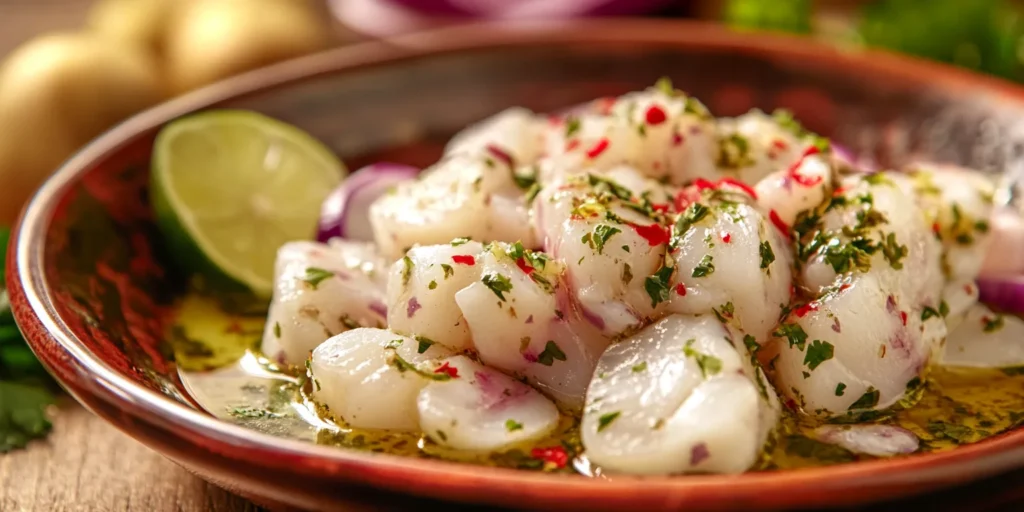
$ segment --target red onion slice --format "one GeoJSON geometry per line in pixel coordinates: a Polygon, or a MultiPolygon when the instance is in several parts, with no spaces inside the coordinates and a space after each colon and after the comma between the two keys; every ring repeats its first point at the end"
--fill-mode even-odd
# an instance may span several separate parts
{"type": "Polygon", "coordinates": [[[1005,276],[1001,277],[982,277],[978,279],[979,297],[980,302],[990,306],[996,310],[1009,313],[1024,313],[1024,276],[1005,276]]]}
{"type": "Polygon", "coordinates": [[[819,441],[840,446],[854,452],[880,457],[908,454],[915,452],[919,447],[919,440],[915,434],[903,428],[889,425],[825,425],[814,430],[814,437],[819,441]]]}
{"type": "Polygon", "coordinates": [[[368,209],[373,202],[390,188],[400,183],[414,179],[419,174],[419,169],[407,165],[383,162],[371,165],[358,170],[342,182],[322,203],[318,227],[317,240],[323,242],[336,237],[352,240],[373,241],[373,233],[369,222],[368,209]]]}

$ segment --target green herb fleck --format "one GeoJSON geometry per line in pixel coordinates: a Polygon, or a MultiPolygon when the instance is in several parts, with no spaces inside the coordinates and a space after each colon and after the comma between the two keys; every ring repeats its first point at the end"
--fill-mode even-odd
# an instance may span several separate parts
{"type": "Polygon", "coordinates": [[[1001,329],[1004,325],[1004,317],[1001,315],[995,315],[994,317],[990,317],[986,316],[982,318],[983,326],[983,332],[989,333],[997,331],[1001,329]]]}
{"type": "Polygon", "coordinates": [[[598,254],[601,254],[605,245],[610,238],[617,233],[621,233],[621,229],[601,224],[594,228],[593,235],[590,237],[592,244],[591,246],[597,250],[598,254]]]}
{"type": "Polygon", "coordinates": [[[837,384],[835,391],[835,396],[842,396],[845,394],[846,384],[841,382],[837,384]]]}
{"type": "Polygon", "coordinates": [[[686,356],[694,358],[701,370],[704,377],[712,376],[720,372],[722,368],[722,361],[717,357],[699,352],[692,348],[696,340],[692,338],[686,341],[683,351],[686,356]]]}
{"type": "Polygon", "coordinates": [[[782,324],[777,330],[773,332],[773,335],[777,337],[783,337],[787,339],[790,347],[797,347],[800,351],[804,350],[808,336],[799,324],[792,323],[788,324],[782,324]]]}
{"type": "Polygon", "coordinates": [[[647,368],[647,363],[648,362],[644,361],[634,366],[630,369],[634,373],[639,373],[645,371],[647,368]]]}
{"type": "Polygon", "coordinates": [[[335,275],[335,273],[321,268],[313,267],[306,268],[306,275],[302,280],[311,286],[312,289],[316,290],[319,284],[323,281],[335,275]]]}
{"type": "Polygon", "coordinates": [[[537,362],[546,366],[552,366],[555,360],[566,362],[566,355],[553,340],[549,340],[546,345],[544,350],[538,355],[537,362]]]}
{"type": "Polygon", "coordinates": [[[445,280],[454,275],[454,270],[452,266],[448,264],[441,264],[442,270],[443,268],[444,278],[445,280]]]}
{"type": "Polygon", "coordinates": [[[621,415],[621,411],[614,411],[616,412],[607,413],[599,417],[597,431],[601,432],[605,429],[621,415]]]}
{"type": "Polygon", "coordinates": [[[432,345],[436,344],[436,342],[426,337],[422,336],[416,336],[414,339],[418,342],[418,346],[417,353],[421,354],[425,353],[432,345]]]}
{"type": "Polygon", "coordinates": [[[694,267],[692,271],[691,276],[695,278],[705,277],[715,272],[715,268],[713,262],[713,257],[709,254],[702,257],[697,266],[694,267]]]}
{"type": "Polygon", "coordinates": [[[273,331],[275,338],[281,338],[281,327],[279,322],[275,322],[273,329],[273,331]]]}
{"type": "Polygon", "coordinates": [[[513,419],[508,419],[505,423],[506,430],[509,432],[512,432],[523,429],[523,424],[518,422],[513,419]]]}
{"type": "Polygon", "coordinates": [[[581,127],[581,123],[579,119],[575,117],[570,117],[566,119],[566,127],[565,138],[570,138],[575,135],[579,131],[581,127]]]}
{"type": "Polygon", "coordinates": [[[769,241],[764,241],[759,244],[760,264],[760,269],[768,269],[771,264],[775,261],[775,255],[769,241]]]}
{"type": "Polygon", "coordinates": [[[403,259],[404,268],[402,272],[402,281],[403,285],[407,285],[411,277],[412,272],[414,265],[413,261],[406,255],[403,259]]]}
{"type": "Polygon", "coordinates": [[[503,294],[505,292],[510,292],[512,289],[512,285],[509,278],[500,274],[492,272],[484,275],[481,281],[500,299],[504,302],[506,300],[503,294]]]}
{"type": "Polygon", "coordinates": [[[880,398],[880,392],[873,387],[869,387],[865,393],[852,404],[848,408],[849,411],[854,411],[873,408],[877,405],[880,398]]]}
{"type": "Polygon", "coordinates": [[[633,280],[633,276],[630,265],[626,262],[623,266],[621,277],[623,283],[628,284],[633,280]]]}
{"type": "Polygon", "coordinates": [[[830,342],[819,340],[814,340],[808,345],[803,363],[812,371],[816,369],[820,364],[833,358],[834,352],[834,347],[830,342]]]}
{"type": "Polygon", "coordinates": [[[933,317],[939,317],[940,315],[939,311],[929,306],[925,306],[922,311],[921,316],[921,321],[925,321],[933,317]]]}
{"type": "Polygon", "coordinates": [[[660,303],[669,300],[669,284],[674,268],[664,265],[656,271],[654,275],[646,277],[644,284],[645,290],[651,299],[651,308],[655,307],[660,303]]]}
{"type": "Polygon", "coordinates": [[[467,237],[460,237],[452,240],[450,244],[451,246],[455,247],[463,245],[471,241],[471,239],[467,237]]]}

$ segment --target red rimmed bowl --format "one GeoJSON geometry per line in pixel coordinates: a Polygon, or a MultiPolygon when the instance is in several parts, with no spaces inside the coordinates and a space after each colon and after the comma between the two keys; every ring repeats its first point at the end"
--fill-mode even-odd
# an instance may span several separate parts
{"type": "Polygon", "coordinates": [[[265,504],[321,510],[422,506],[425,498],[496,506],[558,510],[751,510],[860,504],[966,482],[1024,465],[1024,429],[951,451],[823,468],[723,476],[594,479],[523,472],[338,449],[272,437],[218,420],[198,409],[177,380],[175,365],[162,339],[170,305],[182,290],[157,239],[146,194],[150,146],[156,131],[169,120],[201,109],[226,107],[253,109],[298,125],[332,146],[353,168],[377,158],[420,165],[436,160],[446,136],[471,122],[513,104],[546,112],[596,97],[643,88],[663,75],[707,102],[717,115],[734,115],[753,107],[788,107],[812,129],[830,136],[863,158],[886,166],[917,156],[1015,174],[1024,156],[1024,89],[948,68],[883,54],[842,52],[791,38],[731,34],[711,26],[678,22],[604,20],[567,23],[469,26],[337,50],[294,61],[222,83],[145,112],[112,130],[76,155],[45,184],[23,214],[9,258],[10,293],[17,320],[33,348],[57,379],[84,405],[125,432],[206,479],[265,504]]]}

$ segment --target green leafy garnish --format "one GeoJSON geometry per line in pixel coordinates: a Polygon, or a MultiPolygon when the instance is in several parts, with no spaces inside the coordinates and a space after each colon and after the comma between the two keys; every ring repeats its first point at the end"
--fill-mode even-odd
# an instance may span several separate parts
{"type": "Polygon", "coordinates": [[[759,245],[760,263],[760,269],[768,269],[771,264],[775,261],[775,255],[769,241],[764,241],[759,245]]]}
{"type": "Polygon", "coordinates": [[[708,254],[702,257],[697,266],[694,267],[692,271],[691,276],[695,278],[705,277],[715,272],[715,268],[713,262],[713,257],[708,254]]]}
{"type": "Polygon", "coordinates": [[[506,299],[503,294],[505,292],[510,292],[512,289],[512,285],[510,279],[503,275],[496,273],[489,273],[484,275],[481,281],[500,299],[504,302],[506,299]]]}
{"type": "Polygon", "coordinates": [[[412,272],[414,265],[413,261],[407,256],[404,256],[402,260],[404,265],[402,273],[402,281],[403,285],[407,285],[411,277],[412,272]]]}
{"type": "Polygon", "coordinates": [[[837,386],[835,390],[835,396],[842,396],[845,394],[846,384],[841,382],[836,385],[837,386]]]}
{"type": "Polygon", "coordinates": [[[523,424],[518,422],[513,419],[508,419],[505,423],[506,430],[509,432],[520,430],[523,428],[523,424]]]}
{"type": "Polygon", "coordinates": [[[880,398],[880,392],[873,387],[869,387],[865,393],[852,404],[848,408],[849,411],[855,411],[865,409],[870,409],[876,406],[880,398]]]}
{"type": "Polygon", "coordinates": [[[616,412],[607,413],[599,417],[597,431],[600,432],[605,429],[621,415],[621,411],[614,411],[616,412]]]}
{"type": "Polygon", "coordinates": [[[310,267],[306,269],[306,275],[302,280],[311,286],[312,289],[316,290],[319,284],[323,281],[335,275],[334,272],[315,267],[310,267]]]}
{"type": "Polygon", "coordinates": [[[450,243],[451,246],[455,247],[463,245],[471,241],[471,239],[467,237],[460,237],[452,240],[450,243]]]}
{"type": "Polygon", "coordinates": [[[454,270],[452,266],[448,264],[441,264],[441,266],[443,270],[444,275],[444,279],[447,279],[453,275],[454,275],[454,270]]]}
{"type": "Polygon", "coordinates": [[[790,348],[796,347],[803,352],[808,336],[799,324],[793,324],[782,324],[777,330],[773,332],[774,336],[787,339],[790,348]]]}
{"type": "Polygon", "coordinates": [[[647,363],[648,362],[644,361],[640,363],[635,365],[630,369],[634,373],[639,373],[645,371],[647,368],[647,363]]]}
{"type": "Polygon", "coordinates": [[[611,237],[617,233],[621,233],[620,229],[602,224],[600,224],[594,228],[594,232],[590,236],[591,247],[595,249],[598,254],[602,254],[604,246],[611,237]]]}
{"type": "Polygon", "coordinates": [[[546,366],[552,366],[555,360],[566,362],[566,355],[553,340],[549,340],[546,345],[544,350],[538,355],[537,362],[546,366]]]}
{"type": "Polygon", "coordinates": [[[418,346],[417,353],[422,354],[426,352],[431,346],[438,343],[428,338],[423,336],[416,336],[414,339],[418,342],[418,346]]]}
{"type": "Polygon", "coordinates": [[[834,347],[830,342],[819,340],[814,340],[808,345],[803,364],[807,366],[811,371],[815,370],[820,364],[833,358],[834,352],[834,347]]]}
{"type": "Polygon", "coordinates": [[[697,341],[692,338],[686,341],[683,351],[686,356],[694,358],[701,370],[704,377],[712,376],[718,373],[722,370],[722,361],[717,357],[699,352],[691,347],[697,341]]]}
{"type": "Polygon", "coordinates": [[[669,291],[670,279],[674,268],[664,265],[656,271],[654,275],[646,277],[644,284],[645,290],[651,299],[651,307],[655,307],[660,303],[669,300],[669,291]]]}
{"type": "Polygon", "coordinates": [[[921,316],[922,321],[928,320],[930,318],[935,317],[939,317],[940,315],[939,311],[929,306],[925,306],[922,311],[921,316]]]}

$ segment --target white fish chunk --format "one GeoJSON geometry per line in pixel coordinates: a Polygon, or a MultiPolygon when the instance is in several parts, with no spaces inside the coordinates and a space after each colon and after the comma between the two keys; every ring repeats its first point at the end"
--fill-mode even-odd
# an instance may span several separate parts
{"type": "Polygon", "coordinates": [[[945,366],[996,368],[1024,367],[1024,321],[1015,316],[998,314],[982,304],[976,304],[968,309],[961,323],[951,331],[947,340],[942,362],[945,366]]]}
{"type": "Polygon", "coordinates": [[[491,146],[499,148],[513,158],[516,165],[531,164],[539,157],[543,149],[544,130],[547,124],[547,119],[521,107],[512,107],[466,128],[451,138],[445,149],[445,154],[464,153],[479,153],[491,146]]]}
{"type": "Polygon", "coordinates": [[[479,452],[499,451],[515,445],[544,438],[558,426],[559,413],[555,405],[547,398],[530,387],[502,373],[475,362],[465,356],[454,356],[441,361],[443,366],[452,378],[448,380],[431,382],[420,391],[417,402],[421,430],[436,443],[460,450],[479,452]]]}
{"type": "Polygon", "coordinates": [[[670,315],[611,347],[602,355],[587,394],[587,404],[581,424],[581,438],[588,458],[608,472],[651,475],[700,472],[737,474],[749,469],[756,461],[778,418],[778,403],[759,370],[752,366],[747,348],[712,316],[670,315]]]}
{"type": "Polygon", "coordinates": [[[413,247],[407,254],[392,265],[387,290],[388,328],[398,333],[439,343],[457,353],[473,347],[468,325],[455,301],[455,294],[480,278],[480,267],[474,264],[484,249],[479,242],[460,239],[448,244],[413,247]]]}
{"type": "Polygon", "coordinates": [[[440,359],[450,356],[451,352],[438,345],[426,345],[384,329],[361,328],[348,331],[329,339],[314,350],[309,368],[309,377],[314,381],[312,398],[329,409],[331,416],[354,428],[414,431],[419,428],[417,401],[419,393],[428,383],[448,378],[440,359]]]}
{"type": "Polygon", "coordinates": [[[386,276],[381,260],[364,243],[335,240],[330,245],[307,241],[289,242],[279,249],[275,266],[274,289],[263,336],[261,349],[269,358],[282,363],[301,365],[308,358],[311,351],[328,338],[352,328],[385,326],[387,315],[380,275],[386,276]]]}

